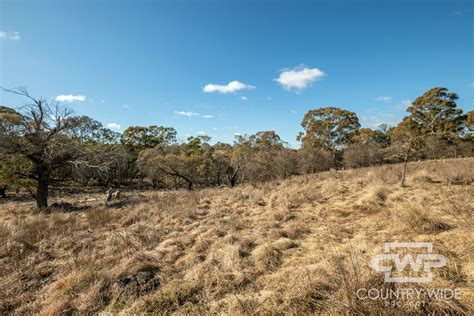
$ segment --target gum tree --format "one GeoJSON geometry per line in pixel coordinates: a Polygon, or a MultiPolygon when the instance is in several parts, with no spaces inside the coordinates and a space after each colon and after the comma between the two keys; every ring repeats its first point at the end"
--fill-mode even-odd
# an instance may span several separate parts
{"type": "Polygon", "coordinates": [[[340,154],[360,127],[360,124],[356,114],[350,111],[334,107],[326,107],[308,111],[303,118],[301,125],[306,132],[300,134],[297,139],[302,142],[303,147],[319,147],[332,153],[335,164],[340,154]]]}
{"type": "Polygon", "coordinates": [[[457,108],[456,100],[458,99],[457,93],[449,92],[447,88],[441,87],[436,87],[427,91],[421,96],[416,99],[407,109],[410,114],[391,132],[392,148],[401,156],[403,163],[403,170],[400,184],[404,186],[406,177],[407,163],[411,158],[419,153],[423,148],[425,141],[430,137],[434,137],[438,139],[444,139],[453,142],[459,139],[466,125],[466,115],[464,115],[462,110],[457,108]]]}
{"type": "Polygon", "coordinates": [[[421,96],[417,98],[407,109],[413,122],[417,125],[418,132],[424,135],[431,135],[447,139],[452,138],[456,138],[464,128],[466,117],[461,109],[457,108],[456,100],[458,99],[457,93],[449,92],[447,88],[441,87],[436,87],[427,91],[421,96]]]}

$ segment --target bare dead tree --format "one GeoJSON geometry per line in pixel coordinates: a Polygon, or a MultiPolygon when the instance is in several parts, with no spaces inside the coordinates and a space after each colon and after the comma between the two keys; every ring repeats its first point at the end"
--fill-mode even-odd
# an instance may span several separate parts
{"type": "Polygon", "coordinates": [[[43,98],[36,98],[30,95],[26,88],[18,88],[14,89],[2,89],[5,91],[25,98],[26,102],[12,115],[1,121],[0,149],[6,153],[26,157],[32,164],[31,171],[28,176],[36,182],[36,190],[31,192],[37,203],[38,208],[42,209],[48,207],[48,195],[52,172],[57,169],[73,161],[79,154],[79,147],[75,145],[69,134],[76,126],[72,117],[72,111],[61,107],[57,103],[49,101],[43,98]]]}

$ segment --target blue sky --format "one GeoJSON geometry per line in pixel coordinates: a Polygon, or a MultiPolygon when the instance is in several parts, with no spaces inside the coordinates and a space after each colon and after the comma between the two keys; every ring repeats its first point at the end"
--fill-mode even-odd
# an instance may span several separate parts
{"type": "MultiPolygon", "coordinates": [[[[0,86],[7,87],[27,86],[32,94],[59,100],[78,114],[90,116],[120,131],[131,125],[162,125],[176,127],[180,140],[204,132],[216,141],[232,142],[234,135],[274,129],[282,138],[295,146],[302,118],[307,110],[327,106],[341,107],[356,112],[363,126],[374,127],[381,123],[396,124],[405,114],[404,110],[409,102],[431,87],[444,86],[460,95],[459,106],[466,111],[473,109],[473,2],[453,0],[347,1],[45,1],[0,1],[0,86]]],[[[21,105],[21,101],[11,95],[0,92],[0,103],[11,106],[21,105]]]]}

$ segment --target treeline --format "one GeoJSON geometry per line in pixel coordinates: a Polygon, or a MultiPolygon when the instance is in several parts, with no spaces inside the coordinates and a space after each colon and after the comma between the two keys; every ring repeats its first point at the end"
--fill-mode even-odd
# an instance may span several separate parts
{"type": "MultiPolygon", "coordinates": [[[[205,186],[234,186],[240,183],[265,181],[338,168],[353,168],[407,161],[411,160],[469,156],[474,156],[474,112],[464,114],[456,105],[457,95],[444,88],[433,88],[415,100],[407,109],[408,115],[395,127],[384,125],[376,129],[362,128],[355,113],[335,107],[320,108],[307,112],[301,123],[303,130],[297,138],[301,144],[300,149],[292,149],[273,131],[262,131],[252,135],[237,135],[233,144],[217,143],[212,145],[208,136],[189,137],[185,143],[178,143],[175,128],[162,126],[130,127],[120,134],[103,127],[101,123],[85,116],[73,116],[71,112],[45,100],[32,97],[25,89],[6,90],[26,98],[27,104],[18,110],[4,106],[0,107],[0,194],[4,195],[7,189],[27,188],[36,200],[39,208],[47,208],[49,184],[59,181],[74,181],[82,185],[121,186],[136,184],[147,185],[154,188],[177,189],[183,187],[190,189],[205,186]]],[[[405,169],[400,178],[403,185],[405,169]]]]}

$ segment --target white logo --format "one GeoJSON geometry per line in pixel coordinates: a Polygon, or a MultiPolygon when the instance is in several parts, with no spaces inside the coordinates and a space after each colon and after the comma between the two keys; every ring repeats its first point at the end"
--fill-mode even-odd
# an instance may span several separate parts
{"type": "Polygon", "coordinates": [[[372,257],[371,265],[373,269],[379,272],[384,272],[384,282],[394,282],[398,283],[405,282],[431,282],[433,275],[431,271],[432,268],[436,268],[443,267],[447,261],[444,255],[438,254],[432,254],[433,245],[430,243],[391,242],[393,243],[384,243],[384,254],[379,254],[372,257]],[[411,249],[417,250],[426,248],[426,253],[420,253],[415,255],[415,260],[411,254],[404,254],[403,259],[399,253],[391,253],[391,250],[394,250],[398,248],[407,251],[411,249]],[[423,276],[403,276],[402,273],[407,265],[410,265],[412,271],[419,273],[422,267],[423,276]],[[397,272],[397,276],[392,276],[393,268],[395,268],[397,272]],[[384,260],[387,265],[382,265],[384,260]]]}

